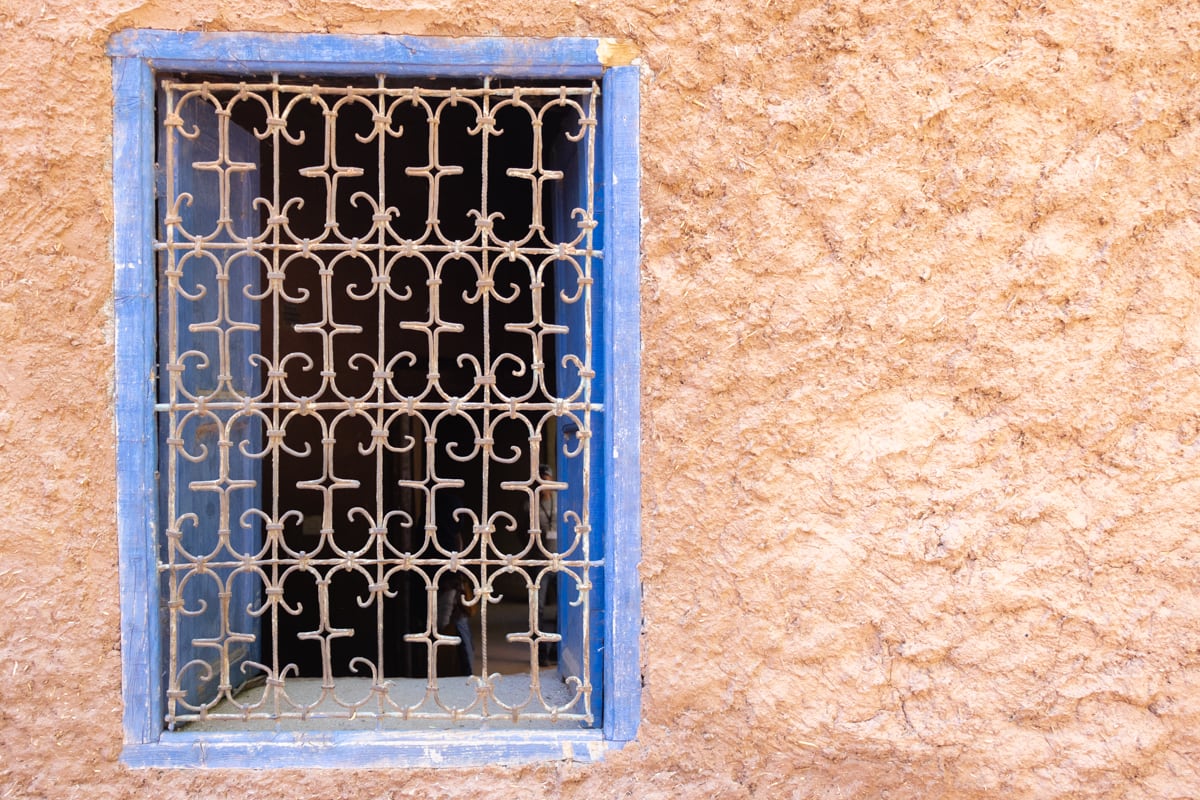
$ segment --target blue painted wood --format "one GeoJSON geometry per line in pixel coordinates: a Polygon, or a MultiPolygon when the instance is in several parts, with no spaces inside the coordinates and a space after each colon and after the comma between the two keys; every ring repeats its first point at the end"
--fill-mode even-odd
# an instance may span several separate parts
{"type": "Polygon", "coordinates": [[[267,72],[363,75],[378,74],[421,77],[481,77],[485,75],[531,77],[577,78],[600,77],[603,65],[598,54],[600,39],[424,38],[407,36],[298,34],[259,34],[216,32],[176,32],[153,30],[125,30],[111,36],[107,52],[112,56],[136,56],[149,59],[154,68],[162,70],[199,70],[245,74],[267,72]]]}
{"type": "MultiPolygon", "coordinates": [[[[608,409],[606,405],[609,392],[611,359],[610,344],[606,338],[606,312],[604,298],[608,290],[607,277],[608,268],[605,231],[607,184],[603,135],[599,130],[595,142],[596,152],[593,167],[593,213],[600,224],[593,230],[592,239],[593,248],[605,254],[603,258],[593,260],[592,268],[594,281],[592,303],[592,367],[597,376],[592,385],[592,400],[604,410],[592,414],[591,425],[593,438],[589,455],[592,480],[589,499],[590,526],[590,559],[604,562],[603,568],[592,570],[589,576],[592,584],[589,607],[588,635],[580,646],[589,652],[589,679],[593,688],[592,705],[597,725],[602,725],[606,712],[605,676],[606,662],[605,643],[608,613],[608,573],[606,541],[610,536],[606,504],[606,486],[611,477],[605,457],[608,437],[608,409]]],[[[586,178],[586,171],[580,171],[580,178],[586,178]]],[[[582,185],[579,196],[586,197],[582,185]]],[[[605,116],[601,108],[600,120],[605,116]]]]}
{"type": "Polygon", "coordinates": [[[640,337],[638,295],[640,205],[638,193],[638,68],[601,69],[596,40],[466,40],[339,36],[175,33],[158,31],[124,31],[109,40],[114,60],[114,164],[130,166],[114,170],[117,362],[118,500],[126,747],[121,759],[132,766],[266,767],[458,766],[562,759],[593,760],[635,736],[640,715],[640,531],[639,402],[640,337]],[[158,633],[154,477],[157,451],[151,376],[155,360],[155,316],[153,262],[153,73],[153,69],[200,69],[241,74],[270,71],[425,76],[605,77],[601,133],[606,188],[603,212],[606,275],[600,302],[603,336],[597,337],[608,362],[602,389],[605,404],[596,487],[607,513],[606,560],[603,684],[608,703],[602,730],[423,733],[189,734],[162,731],[161,641],[158,633]]]}
{"type": "Polygon", "coordinates": [[[605,371],[605,504],[607,513],[606,564],[607,618],[604,689],[608,710],[604,719],[605,736],[612,741],[633,740],[640,720],[641,682],[640,645],[641,623],[641,587],[638,571],[641,557],[640,404],[640,261],[639,68],[623,67],[606,71],[602,87],[605,103],[601,124],[606,186],[604,213],[606,286],[603,300],[604,320],[603,337],[610,360],[605,371]]]}
{"type": "Polygon", "coordinates": [[[155,530],[156,502],[154,476],[156,443],[153,409],[153,374],[155,362],[153,242],[153,75],[144,61],[119,57],[113,64],[114,117],[114,309],[116,333],[115,394],[117,437],[117,513],[122,625],[122,674],[125,697],[123,720],[126,743],[154,742],[161,727],[160,643],[157,623],[157,577],[155,565],[155,530]]]}
{"type": "Polygon", "coordinates": [[[589,762],[602,760],[608,748],[600,731],[583,730],[576,732],[544,731],[446,731],[400,733],[388,732],[365,732],[213,734],[164,733],[160,744],[127,747],[121,757],[131,767],[203,768],[385,768],[397,766],[447,768],[562,760],[589,762]]]}

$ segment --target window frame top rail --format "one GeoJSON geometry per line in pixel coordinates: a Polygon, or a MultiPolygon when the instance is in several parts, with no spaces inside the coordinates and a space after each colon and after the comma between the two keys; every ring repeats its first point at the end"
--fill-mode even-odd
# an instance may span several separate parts
{"type": "Polygon", "coordinates": [[[577,79],[601,77],[607,68],[630,66],[632,47],[613,38],[525,38],[491,37],[468,38],[335,34],[249,34],[226,32],[178,32],[148,29],[118,31],[109,39],[108,54],[112,58],[131,57],[147,60],[158,71],[199,70],[235,74],[318,71],[323,75],[352,75],[373,74],[446,78],[478,76],[577,79]]]}

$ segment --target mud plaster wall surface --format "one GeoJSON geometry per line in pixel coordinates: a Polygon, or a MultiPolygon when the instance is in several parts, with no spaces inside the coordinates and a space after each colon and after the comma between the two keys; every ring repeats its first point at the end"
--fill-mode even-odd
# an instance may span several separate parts
{"type": "Polygon", "coordinates": [[[755,1],[548,3],[526,0],[178,3],[5,1],[0,9],[0,545],[0,797],[402,797],[457,798],[1192,797],[1200,795],[1200,611],[1196,498],[1200,493],[1200,267],[1198,218],[1200,6],[1185,2],[755,1]],[[111,31],[140,27],[474,35],[608,35],[632,39],[643,57],[644,717],[638,741],[598,765],[559,764],[466,771],[301,772],[131,771],[120,766],[120,668],[112,406],[110,66],[103,49],[111,31]]]}

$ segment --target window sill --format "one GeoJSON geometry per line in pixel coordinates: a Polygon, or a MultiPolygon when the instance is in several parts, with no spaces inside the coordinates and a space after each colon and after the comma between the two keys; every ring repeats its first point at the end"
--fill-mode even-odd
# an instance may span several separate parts
{"type": "Polygon", "coordinates": [[[280,768],[434,768],[471,767],[492,764],[507,765],[564,760],[588,763],[601,761],[609,750],[621,748],[624,743],[605,739],[602,730],[556,731],[504,731],[493,732],[481,731],[442,731],[370,732],[346,731],[258,733],[218,733],[164,732],[157,743],[127,745],[122,752],[122,762],[132,768],[218,768],[241,769],[280,768]]]}

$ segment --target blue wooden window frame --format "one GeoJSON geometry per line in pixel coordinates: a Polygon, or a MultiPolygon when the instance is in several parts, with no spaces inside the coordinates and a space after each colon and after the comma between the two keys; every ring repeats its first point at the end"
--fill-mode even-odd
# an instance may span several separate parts
{"type": "Polygon", "coordinates": [[[640,337],[638,276],[640,240],[638,66],[614,64],[610,54],[623,52],[607,40],[590,38],[526,39],[502,38],[471,39],[305,34],[210,33],[126,30],[112,36],[107,50],[113,64],[114,118],[114,226],[118,525],[122,630],[124,762],[130,766],[246,768],[456,766],[563,759],[596,760],[634,738],[640,718],[640,486],[639,407],[640,337]],[[154,238],[155,72],[286,73],[456,78],[488,75],[529,79],[598,79],[602,85],[600,133],[605,185],[603,213],[604,279],[599,286],[603,325],[595,346],[605,365],[601,497],[605,522],[605,616],[602,652],[604,710],[602,728],[576,730],[192,733],[164,731],[158,614],[155,471],[157,460],[153,376],[156,359],[156,310],[154,238]]]}

